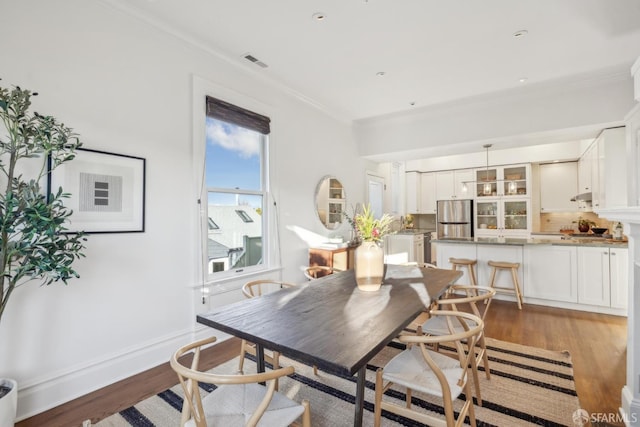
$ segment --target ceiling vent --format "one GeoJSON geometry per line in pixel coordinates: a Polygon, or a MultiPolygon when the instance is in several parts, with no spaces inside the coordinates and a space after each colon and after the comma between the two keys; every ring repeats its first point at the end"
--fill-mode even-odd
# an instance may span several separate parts
{"type": "Polygon", "coordinates": [[[247,53],[248,54],[243,55],[244,58],[249,61],[263,68],[267,68],[269,66],[252,55],[247,53]]]}

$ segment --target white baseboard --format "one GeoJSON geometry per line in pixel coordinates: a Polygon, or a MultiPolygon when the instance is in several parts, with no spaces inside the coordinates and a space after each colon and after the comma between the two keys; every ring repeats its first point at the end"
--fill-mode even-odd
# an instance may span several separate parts
{"type": "MultiPolygon", "coordinates": [[[[568,302],[554,301],[529,297],[525,296],[523,299],[525,304],[530,304],[558,308],[589,312],[627,317],[627,309],[620,309],[573,303],[568,302]]],[[[494,299],[498,297],[497,295],[494,299]]]]}
{"type": "Polygon", "coordinates": [[[171,355],[175,350],[186,343],[214,335],[218,336],[218,342],[228,339],[229,335],[208,327],[200,326],[193,329],[183,331],[151,341],[143,343],[136,347],[127,349],[116,354],[111,354],[99,360],[95,360],[49,376],[35,379],[25,384],[19,384],[17,421],[25,419],[60,405],[126,378],[162,364],[168,362],[171,355]]]}
{"type": "Polygon", "coordinates": [[[628,385],[625,385],[622,390],[622,405],[620,409],[620,415],[626,426],[633,427],[640,427],[640,399],[634,399],[632,391],[629,389],[628,385]]]}

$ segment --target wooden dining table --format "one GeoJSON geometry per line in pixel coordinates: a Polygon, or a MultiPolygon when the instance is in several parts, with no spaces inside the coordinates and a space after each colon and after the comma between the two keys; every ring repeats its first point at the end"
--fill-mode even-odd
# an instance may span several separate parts
{"type": "Polygon", "coordinates": [[[197,322],[252,342],[256,344],[258,372],[264,372],[264,349],[270,349],[305,364],[312,365],[328,373],[344,376],[357,375],[354,416],[354,426],[362,426],[365,380],[367,363],[421,313],[430,308],[463,273],[454,270],[398,265],[385,265],[385,277],[379,291],[367,292],[358,290],[353,270],[332,274],[296,287],[284,288],[278,291],[217,308],[211,312],[197,316],[197,322]]]}

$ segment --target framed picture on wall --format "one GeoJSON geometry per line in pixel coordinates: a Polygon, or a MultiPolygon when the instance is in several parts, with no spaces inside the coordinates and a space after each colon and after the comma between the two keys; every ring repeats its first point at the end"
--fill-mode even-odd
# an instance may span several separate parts
{"type": "Polygon", "coordinates": [[[108,233],[143,232],[145,224],[145,159],[137,157],[87,149],[78,149],[74,159],[49,172],[49,193],[56,193],[60,187],[72,196],[64,200],[64,205],[74,211],[69,218],[70,222],[67,226],[69,233],[83,231],[87,233],[108,233]]]}

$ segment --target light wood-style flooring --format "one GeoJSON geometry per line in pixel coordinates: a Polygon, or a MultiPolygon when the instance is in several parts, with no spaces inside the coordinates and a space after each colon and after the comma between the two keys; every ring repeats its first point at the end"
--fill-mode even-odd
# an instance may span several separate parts
{"type": "MultiPolygon", "coordinates": [[[[626,374],[626,318],[530,305],[525,304],[521,312],[514,303],[494,300],[486,317],[486,335],[496,339],[554,350],[568,350],[572,357],[576,387],[582,407],[590,413],[617,413],[626,374]]],[[[19,427],[63,427],[82,426],[83,421],[89,419],[94,423],[176,384],[177,378],[167,363],[15,424],[19,427]]],[[[210,368],[238,355],[240,340],[232,339],[216,346],[215,351],[209,351],[202,361],[210,368]]]]}

